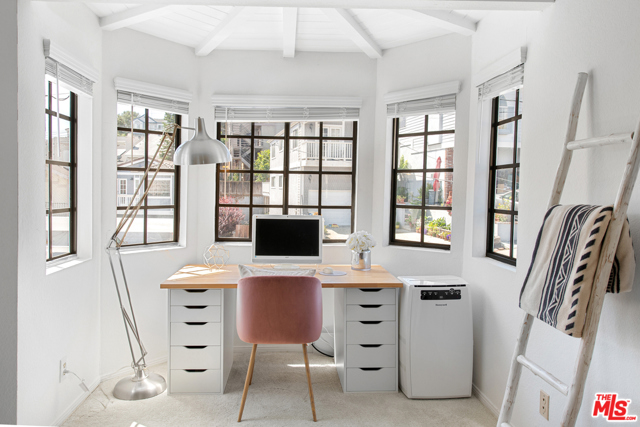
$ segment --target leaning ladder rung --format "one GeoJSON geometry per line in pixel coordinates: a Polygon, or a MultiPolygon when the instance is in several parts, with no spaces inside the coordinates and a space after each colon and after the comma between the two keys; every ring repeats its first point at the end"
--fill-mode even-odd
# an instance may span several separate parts
{"type": "Polygon", "coordinates": [[[522,365],[527,368],[535,375],[546,381],[549,384],[566,396],[568,392],[569,387],[557,378],[523,355],[519,355],[516,360],[522,365]]]}
{"type": "Polygon", "coordinates": [[[604,136],[596,137],[580,140],[576,140],[572,141],[567,144],[567,150],[575,150],[587,148],[592,148],[602,146],[626,143],[628,142],[632,142],[634,134],[634,132],[626,132],[628,133],[615,134],[604,136]]]}

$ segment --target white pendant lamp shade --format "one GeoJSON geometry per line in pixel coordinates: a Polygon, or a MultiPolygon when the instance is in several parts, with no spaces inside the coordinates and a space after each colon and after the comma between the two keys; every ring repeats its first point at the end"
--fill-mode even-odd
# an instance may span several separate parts
{"type": "Polygon", "coordinates": [[[197,121],[195,134],[193,138],[178,147],[173,156],[174,164],[182,166],[223,163],[227,163],[231,161],[231,156],[229,151],[223,142],[212,138],[206,133],[205,122],[203,118],[198,117],[197,121]]]}

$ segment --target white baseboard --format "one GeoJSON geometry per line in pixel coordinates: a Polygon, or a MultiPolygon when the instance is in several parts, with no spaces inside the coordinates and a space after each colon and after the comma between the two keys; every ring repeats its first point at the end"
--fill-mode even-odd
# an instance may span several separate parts
{"type": "MultiPolygon", "coordinates": [[[[103,382],[111,379],[120,377],[124,376],[128,374],[133,374],[133,369],[129,366],[120,369],[114,372],[107,374],[102,375],[99,382],[103,382]]],[[[167,356],[163,356],[152,360],[147,359],[147,366],[150,367],[161,364],[167,362],[168,358],[167,356]]]]}
{"type": "Polygon", "coordinates": [[[475,384],[472,384],[472,389],[473,395],[475,395],[482,404],[493,413],[495,417],[499,417],[500,411],[491,401],[475,384]]]}
{"type": "Polygon", "coordinates": [[[63,413],[59,415],[57,419],[51,424],[54,426],[58,426],[64,423],[67,419],[86,399],[97,388],[101,382],[100,377],[97,377],[92,383],[88,385],[89,391],[85,392],[78,396],[67,408],[63,413]]]}

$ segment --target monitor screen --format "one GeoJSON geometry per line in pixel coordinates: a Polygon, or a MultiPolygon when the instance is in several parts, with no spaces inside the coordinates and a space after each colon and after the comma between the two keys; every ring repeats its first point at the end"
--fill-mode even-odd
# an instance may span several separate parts
{"type": "Polygon", "coordinates": [[[255,220],[254,257],[289,257],[293,258],[310,257],[321,257],[320,239],[321,233],[321,217],[310,218],[306,217],[299,218],[291,217],[265,218],[256,217],[255,220]]]}

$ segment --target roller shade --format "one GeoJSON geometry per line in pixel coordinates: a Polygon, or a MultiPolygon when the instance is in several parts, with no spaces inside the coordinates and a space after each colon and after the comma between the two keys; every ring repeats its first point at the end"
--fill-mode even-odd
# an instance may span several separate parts
{"type": "Polygon", "coordinates": [[[75,71],[69,67],[49,57],[45,57],[45,73],[50,76],[64,83],[69,86],[90,96],[93,94],[93,81],[87,77],[75,71]]]}
{"type": "Polygon", "coordinates": [[[142,94],[127,91],[117,90],[117,100],[121,103],[131,104],[138,106],[166,111],[178,114],[189,114],[189,102],[142,94]]]}
{"type": "Polygon", "coordinates": [[[392,118],[419,115],[423,115],[452,112],[456,110],[456,94],[450,94],[441,96],[394,103],[387,104],[387,117],[392,118]]]}
{"type": "Polygon", "coordinates": [[[521,87],[522,87],[524,79],[524,64],[522,64],[478,86],[478,92],[479,100],[484,100],[491,99],[506,91],[521,87]]]}
{"type": "Polygon", "coordinates": [[[360,108],[348,107],[279,107],[275,108],[261,107],[251,107],[219,106],[215,105],[215,119],[219,121],[229,120],[246,121],[257,121],[261,120],[276,121],[286,121],[303,120],[307,121],[338,120],[358,120],[360,108]]]}

